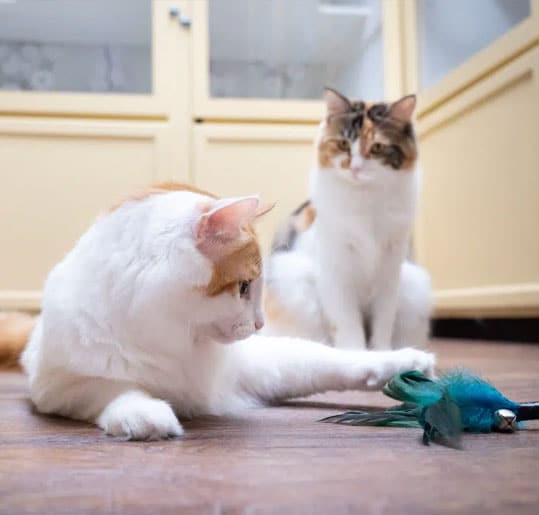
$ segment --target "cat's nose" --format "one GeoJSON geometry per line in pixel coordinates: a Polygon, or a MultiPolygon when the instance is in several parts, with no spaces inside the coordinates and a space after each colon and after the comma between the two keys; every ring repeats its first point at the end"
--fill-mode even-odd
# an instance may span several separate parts
{"type": "Polygon", "coordinates": [[[264,321],[260,320],[255,322],[255,329],[258,330],[262,329],[264,325],[264,321]]]}
{"type": "Polygon", "coordinates": [[[363,164],[363,159],[359,156],[353,156],[352,158],[350,167],[352,172],[356,174],[360,172],[362,168],[363,164]]]}

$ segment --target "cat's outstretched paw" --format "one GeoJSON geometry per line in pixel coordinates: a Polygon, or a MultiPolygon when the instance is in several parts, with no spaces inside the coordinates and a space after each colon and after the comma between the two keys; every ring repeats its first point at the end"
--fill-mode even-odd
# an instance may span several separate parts
{"type": "Polygon", "coordinates": [[[380,389],[396,374],[402,372],[412,370],[417,370],[423,373],[428,377],[434,377],[435,358],[434,354],[429,353],[411,348],[384,352],[379,354],[380,360],[375,365],[372,371],[366,381],[366,386],[370,389],[380,389]]]}
{"type": "Polygon", "coordinates": [[[107,406],[98,419],[98,424],[107,434],[130,440],[154,440],[165,439],[182,435],[183,429],[170,406],[164,401],[148,397],[137,392],[129,392],[118,397],[107,406]]]}

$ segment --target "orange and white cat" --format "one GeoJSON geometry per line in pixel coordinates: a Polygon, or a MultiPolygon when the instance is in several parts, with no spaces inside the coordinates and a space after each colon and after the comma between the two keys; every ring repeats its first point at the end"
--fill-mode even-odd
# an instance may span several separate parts
{"type": "Polygon", "coordinates": [[[305,340],[254,335],[262,326],[262,261],[253,222],[264,212],[257,197],[218,199],[212,195],[169,183],[127,200],[97,220],[59,264],[51,272],[45,284],[41,315],[21,359],[29,378],[31,399],[39,411],[93,422],[109,434],[130,439],[159,439],[182,434],[178,415],[234,413],[252,405],[329,390],[378,389],[395,373],[409,368],[431,373],[434,363],[433,355],[412,349],[389,352],[359,352],[339,350],[305,340]]]}
{"type": "Polygon", "coordinates": [[[416,100],[414,96],[407,96],[392,104],[352,101],[335,91],[328,88],[325,93],[327,112],[321,124],[317,141],[317,163],[310,177],[310,199],[294,212],[285,227],[276,237],[266,276],[268,323],[266,333],[303,336],[342,347],[383,349],[425,345],[428,336],[431,305],[430,278],[424,269],[406,260],[415,212],[419,178],[417,151],[412,120],[416,100]]]}

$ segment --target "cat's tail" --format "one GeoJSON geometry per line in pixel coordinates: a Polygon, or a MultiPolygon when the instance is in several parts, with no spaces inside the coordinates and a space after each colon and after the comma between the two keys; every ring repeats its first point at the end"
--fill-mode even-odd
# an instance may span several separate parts
{"type": "Polygon", "coordinates": [[[32,331],[37,319],[37,316],[19,312],[0,312],[0,368],[8,368],[17,366],[20,357],[30,337],[32,331]]]}

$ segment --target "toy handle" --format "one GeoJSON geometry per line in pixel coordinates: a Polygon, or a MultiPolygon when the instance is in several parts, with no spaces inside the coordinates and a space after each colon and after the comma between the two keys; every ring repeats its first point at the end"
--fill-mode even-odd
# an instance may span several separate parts
{"type": "Polygon", "coordinates": [[[517,421],[522,421],[539,419],[539,402],[528,402],[519,404],[517,417],[517,421]]]}

